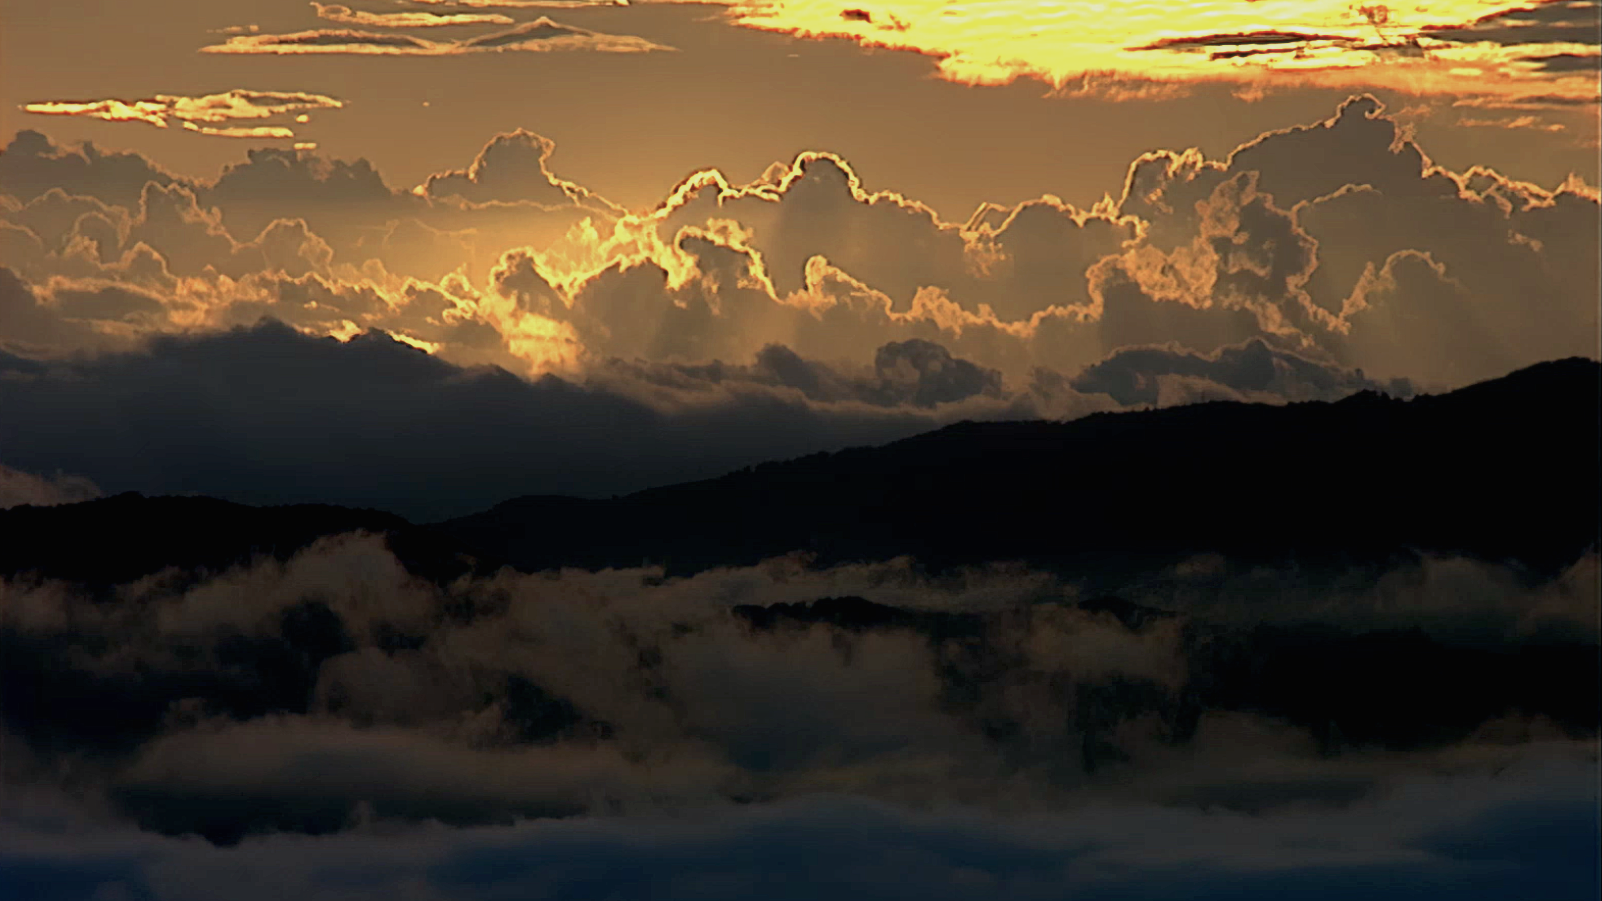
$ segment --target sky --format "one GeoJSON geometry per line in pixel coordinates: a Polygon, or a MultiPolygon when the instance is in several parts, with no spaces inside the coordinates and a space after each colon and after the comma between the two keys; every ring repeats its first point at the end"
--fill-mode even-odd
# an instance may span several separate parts
{"type": "MultiPolygon", "coordinates": [[[[1602,39],[1598,0],[1421,0],[1405,5],[1289,0],[1106,3],[1093,0],[147,0],[0,0],[0,516],[136,492],[260,504],[335,503],[436,523],[528,494],[607,498],[823,451],[887,443],[965,421],[1060,420],[1216,401],[1286,404],[1447,393],[1552,359],[1601,357],[1602,39]]],[[[1123,586],[1132,598],[1181,617],[1135,626],[1084,608],[1073,577],[1008,563],[936,578],[904,558],[817,568],[793,556],[672,579],[655,569],[474,573],[447,584],[416,573],[382,537],[356,532],[222,569],[155,569],[107,584],[14,574],[0,579],[0,671],[37,692],[6,696],[0,894],[47,898],[262,897],[823,897],[1497,897],[1541,883],[1551,897],[1594,897],[1596,726],[1537,706],[1486,711],[1435,745],[1333,739],[1314,679],[1275,699],[1196,703],[1236,673],[1222,647],[1296,660],[1260,630],[1263,598],[1377,674],[1346,712],[1370,725],[1434,715],[1397,674],[1483,675],[1557,634],[1551,660],[1595,663],[1596,549],[1543,576],[1512,561],[1417,553],[1332,574],[1201,556],[1123,586]],[[731,610],[858,597],[985,628],[967,645],[934,627],[760,626],[731,610]],[[1395,668],[1362,635],[1411,628],[1395,668]]]]}
{"type": "MultiPolygon", "coordinates": [[[[135,5],[68,1],[53,4],[7,3],[0,91],[0,135],[37,127],[67,142],[83,139],[146,152],[185,175],[210,178],[242,152],[232,141],[87,120],[45,120],[18,109],[28,103],[211,94],[236,88],[320,93],[346,103],[298,129],[328,156],[369,159],[397,187],[411,187],[433,172],[463,166],[493,134],[525,127],[559,142],[562,173],[630,207],[654,205],[666,187],[698,168],[717,167],[743,182],[801,150],[832,150],[850,159],[877,184],[922,199],[957,221],[983,201],[1011,204],[1048,192],[1085,206],[1116,189],[1130,158],[1151,149],[1199,147],[1215,158],[1264,131],[1325,116],[1351,89],[1374,90],[1396,110],[1410,109],[1433,157],[1462,170],[1478,163],[1551,188],[1571,171],[1597,182],[1596,104],[1569,102],[1595,88],[1594,69],[1564,72],[1563,105],[1517,110],[1452,105],[1467,98],[1458,89],[1410,91],[1407,61],[1364,63],[1335,82],[1310,73],[1199,65],[1193,52],[1164,51],[1176,67],[1140,102],[1123,102],[1075,77],[1073,67],[1100,68],[1109,61],[1072,47],[1022,41],[1012,84],[982,89],[942,75],[936,58],[912,52],[864,48],[846,39],[805,40],[781,28],[826,26],[877,34],[825,4],[773,4],[755,19],[713,4],[644,4],[587,8],[469,9],[529,22],[543,15],[576,27],[640,38],[675,52],[470,54],[422,59],[354,55],[248,56],[197,52],[229,39],[215,31],[256,24],[265,34],[345,27],[318,17],[312,6],[267,0],[221,4],[160,1],[135,5]],[[1048,78],[1027,75],[1044,65],[1048,78]]],[[[1366,24],[1338,4],[1308,4],[1318,15],[1263,14],[1256,20],[1218,20],[1194,4],[1196,22],[1141,22],[1129,35],[1111,28],[1091,30],[1104,54],[1169,33],[1205,34],[1208,28],[1326,27],[1367,37],[1366,24]]],[[[405,30],[426,40],[460,39],[506,27],[487,25],[405,30]]],[[[902,4],[930,25],[929,53],[942,51],[938,4],[902,4]]],[[[1581,52],[1594,52],[1595,6],[1563,14],[1579,24],[1581,52]]],[[[1497,7],[1459,3],[1419,24],[1472,19],[1497,7]]],[[[955,6],[982,21],[1008,21],[1005,2],[955,6]]],[[[1009,29],[977,34],[974,53],[995,54],[1009,29]]],[[[1046,29],[1080,32],[1082,18],[1045,18],[1046,29]]],[[[1542,93],[1553,78],[1521,78],[1516,91],[1542,93]]],[[[1472,84],[1494,102],[1510,102],[1507,89],[1472,84]]],[[[1529,56],[1568,51],[1570,42],[1531,50],[1529,56]]],[[[1234,4],[1256,16],[1272,4],[1234,4]]]]}

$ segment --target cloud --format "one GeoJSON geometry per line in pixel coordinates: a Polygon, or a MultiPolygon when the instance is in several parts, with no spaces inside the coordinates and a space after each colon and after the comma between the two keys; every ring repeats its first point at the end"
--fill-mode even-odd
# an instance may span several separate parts
{"type": "Polygon", "coordinates": [[[127,208],[136,207],[145,183],[152,181],[167,185],[177,177],[138,153],[103,150],[88,142],[72,147],[55,146],[42,132],[21,129],[0,154],[0,191],[26,203],[53,189],[60,189],[70,196],[87,195],[127,208]]]}
{"type": "Polygon", "coordinates": [[[443,56],[476,53],[522,51],[536,52],[581,51],[620,53],[634,53],[673,50],[639,37],[607,34],[557,23],[545,17],[500,32],[457,40],[435,41],[404,35],[348,29],[321,29],[282,34],[254,33],[229,37],[224,43],[202,47],[200,52],[223,54],[270,54],[283,55],[328,54],[443,56]]]}
{"type": "Polygon", "coordinates": [[[556,148],[555,141],[522,129],[498,135],[482,149],[469,168],[432,174],[416,192],[431,198],[457,197],[471,203],[504,203],[527,202],[558,206],[594,201],[613,211],[623,212],[577,183],[558,178],[547,165],[556,148]]]}
{"type": "MultiPolygon", "coordinates": [[[[588,387],[549,376],[531,383],[503,371],[466,371],[378,333],[349,342],[305,337],[280,324],[190,339],[161,339],[146,353],[69,364],[33,380],[4,382],[0,403],[10,421],[33,421],[36,427],[0,438],[6,458],[28,467],[43,459],[76,457],[102,485],[265,499],[291,497],[406,508],[413,511],[471,510],[514,493],[569,492],[610,493],[703,476],[766,459],[906,436],[941,422],[925,413],[865,407],[813,408],[803,396],[745,382],[691,395],[678,412],[667,412],[611,382],[588,387]],[[98,453],[80,429],[131,428],[157,443],[138,457],[98,453]],[[161,396],[164,410],[186,409],[193,429],[150,429],[164,413],[135,400],[161,396]],[[100,412],[71,424],[48,412],[64,403],[88,403],[100,412]],[[433,487],[417,492],[415,474],[453,457],[460,468],[438,473],[433,487]],[[341,461],[390,459],[359,476],[341,461]],[[404,420],[418,424],[407,439],[397,438],[386,423],[404,420]],[[643,435],[655,435],[652,453],[642,456],[632,449],[643,435]],[[552,435],[547,423],[571,421],[575,429],[552,435]],[[266,470],[257,462],[269,447],[277,462],[266,470]],[[206,397],[227,397],[223,408],[206,397]],[[308,392],[324,400],[308,405],[308,392]],[[312,446],[342,450],[310,452],[312,446]]],[[[7,293],[6,309],[17,309],[11,340],[41,340],[84,326],[55,303],[42,305],[23,289],[7,293]]],[[[319,308],[342,302],[338,296],[313,294],[319,308]]],[[[336,307],[335,318],[356,315],[336,307]]],[[[1009,409],[999,398],[991,409],[1009,409]]]]}
{"type": "Polygon", "coordinates": [[[1546,2],[1512,8],[1483,15],[1460,27],[1437,27],[1428,30],[1429,36],[1436,39],[1461,43],[1491,43],[1516,46],[1523,45],[1578,44],[1595,46],[1602,42],[1602,36],[1598,35],[1600,5],[1594,0],[1580,0],[1580,2],[1546,2]]]}
{"type": "Polygon", "coordinates": [[[1040,369],[1068,376],[1126,347],[1173,345],[1202,356],[1249,342],[1385,382],[1405,378],[1424,391],[1450,388],[1553,357],[1596,354],[1596,191],[1575,179],[1551,189],[1520,183],[1480,167],[1456,172],[1437,167],[1372,97],[1354,97],[1326,121],[1266,133],[1218,161],[1194,152],[1154,151],[1135,160],[1117,196],[1082,210],[1049,195],[1008,207],[985,204],[964,222],[947,221],[912,197],[868,185],[846,159],[808,152],[742,185],[711,169],[691,174],[652,211],[628,211],[553,171],[554,142],[525,130],[498,136],[465,168],[437,173],[410,191],[395,190],[365,161],[328,160],[304,151],[254,149],[212,183],[184,181],[195,207],[173,220],[208,225],[130,232],[146,203],[145,181],[173,182],[148,160],[56,147],[30,131],[0,158],[0,189],[18,199],[0,210],[12,268],[46,301],[59,288],[116,282],[165,300],[168,314],[117,328],[125,335],[253,323],[261,314],[341,337],[377,326],[462,364],[492,363],[529,374],[602,366],[614,359],[651,364],[744,364],[772,344],[843,371],[868,366],[885,345],[925,341],[1021,387],[1040,369]]]}
{"type": "Polygon", "coordinates": [[[0,465],[0,510],[24,505],[45,506],[75,503],[101,496],[101,491],[90,481],[82,477],[57,473],[50,477],[32,474],[0,465]]]}
{"type": "Polygon", "coordinates": [[[660,898],[734,899],[762,895],[790,901],[844,894],[869,900],[918,896],[945,901],[1002,896],[1018,899],[1148,897],[1269,899],[1304,894],[1308,888],[1387,899],[1427,892],[1469,898],[1493,898],[1535,889],[1554,895],[1584,895],[1596,886],[1587,843],[1596,833],[1587,811],[1595,793],[1581,766],[1558,761],[1543,773],[1534,760],[1502,777],[1466,776],[1422,780],[1394,797],[1333,816],[1247,817],[1112,804],[1066,814],[1008,818],[973,809],[922,811],[831,796],[776,806],[697,812],[675,817],[611,818],[527,823],[507,828],[463,830],[421,829],[390,835],[351,835],[312,840],[277,836],[225,850],[140,834],[29,799],[30,820],[8,827],[0,851],[42,899],[122,893],[168,901],[215,896],[332,898],[379,897],[410,890],[441,898],[504,898],[649,893],[660,898]],[[50,830],[66,827],[83,837],[77,847],[63,849],[50,830]]]}
{"type": "Polygon", "coordinates": [[[303,92],[273,92],[236,89],[228,92],[200,96],[160,95],[144,100],[55,101],[30,103],[23,107],[26,112],[44,115],[77,116],[113,121],[141,122],[168,129],[170,122],[178,122],[187,130],[208,135],[245,138],[294,138],[295,132],[286,125],[232,127],[225,123],[242,120],[256,120],[292,115],[301,123],[310,111],[342,108],[343,102],[331,97],[303,92]]]}
{"type": "Polygon", "coordinates": [[[1334,370],[1254,339],[1243,345],[1223,347],[1211,354],[1197,354],[1176,346],[1123,349],[1081,371],[1070,383],[1075,390],[1087,393],[1106,393],[1122,404],[1170,405],[1201,399],[1257,400],[1266,396],[1286,400],[1330,400],[1363,390],[1381,390],[1393,396],[1406,397],[1413,391],[1404,379],[1384,386],[1364,378],[1361,372],[1334,370]]]}
{"type": "Polygon", "coordinates": [[[1002,374],[953,357],[943,346],[914,339],[886,344],[876,353],[872,369],[861,372],[840,371],[830,366],[802,358],[781,344],[762,347],[751,366],[730,365],[715,361],[707,364],[648,364],[611,361],[607,367],[613,372],[673,391],[709,392],[741,385],[779,387],[795,390],[810,400],[825,403],[858,403],[881,407],[910,406],[928,408],[980,398],[1005,399],[1002,374]]]}
{"type": "Polygon", "coordinates": [[[344,5],[328,5],[312,2],[319,18],[340,24],[365,27],[406,28],[424,28],[469,25],[511,25],[515,21],[508,16],[496,14],[441,14],[426,12],[377,13],[355,11],[344,5]]]}
{"type": "Polygon", "coordinates": [[[0,582],[8,783],[64,791],[150,830],[230,844],[268,833],[392,834],[428,820],[465,827],[588,814],[638,818],[836,796],[919,809],[969,807],[995,817],[1070,816],[1107,806],[1165,805],[1173,815],[1254,816],[1285,823],[1340,822],[1440,774],[1477,781],[1509,766],[1594,762],[1595,555],[1551,582],[1532,585],[1508,568],[1456,559],[1408,561],[1372,572],[1343,571],[1338,586],[1305,569],[1221,563],[1167,576],[1214,592],[1176,596],[1169,611],[1088,595],[1062,577],[997,564],[933,576],[908,559],[818,569],[796,558],[672,579],[653,569],[423,577],[405,568],[378,534],[327,535],[296,552],[215,571],[163,571],[91,592],[69,581],[12,575],[0,582]],[[1364,667],[1331,681],[1332,662],[1354,658],[1364,667]],[[74,760],[70,787],[59,763],[74,760]]]}
{"type": "MultiPolygon", "coordinates": [[[[348,321],[396,318],[415,323],[409,344],[378,331],[341,340],[307,336],[276,322],[135,343],[133,325],[162,315],[165,307],[149,293],[102,283],[58,284],[42,298],[11,277],[4,307],[7,340],[17,350],[64,340],[130,349],[123,355],[51,361],[22,378],[0,382],[0,410],[35,427],[0,437],[0,455],[21,465],[69,467],[114,490],[193,492],[260,501],[325,500],[425,513],[466,512],[518,493],[612,494],[714,474],[761,461],[899,438],[958,420],[1070,417],[1117,406],[1103,391],[1131,404],[1153,401],[1110,384],[1110,366],[1141,385],[1163,378],[1173,365],[1160,354],[1131,355],[1074,380],[1052,372],[1015,382],[922,339],[887,343],[874,352],[872,365],[821,363],[777,345],[761,349],[749,364],[597,360],[566,375],[527,380],[502,369],[464,369],[415,346],[459,343],[488,360],[510,360],[509,341],[539,342],[537,353],[570,354],[571,333],[522,331],[544,321],[523,310],[505,310],[499,326],[473,318],[450,298],[418,288],[398,311],[379,294],[336,290],[311,273],[251,282],[273,294],[217,312],[227,322],[280,314],[318,332],[348,321]],[[101,429],[139,437],[147,451],[135,459],[86,436],[101,429]],[[452,458],[460,464],[422,483],[412,474],[452,458]],[[49,414],[64,405],[97,413],[69,422],[49,414]],[[268,447],[285,455],[270,469],[259,462],[268,447]],[[402,441],[387,423],[414,422],[402,441]],[[184,427],[158,425],[182,410],[184,427]],[[633,448],[652,435],[648,454],[633,448]],[[550,421],[573,426],[552,434],[550,421]]],[[[1192,367],[1191,389],[1205,396],[1240,395],[1276,401],[1336,397],[1373,384],[1350,372],[1324,371],[1308,360],[1247,346],[1192,367]]],[[[290,225],[234,250],[241,259],[263,254],[314,266],[315,245],[290,225]]],[[[1156,397],[1158,403],[1186,400],[1184,394],[1156,397]]]]}
{"type": "Polygon", "coordinates": [[[1354,98],[1325,123],[1270,133],[1237,149],[1224,164],[1184,155],[1152,154],[1132,167],[1120,209],[1148,220],[1147,249],[1130,255],[1105,274],[1134,283],[1144,294],[1191,296],[1193,304],[1215,302],[1224,284],[1255,312],[1264,330],[1288,327],[1306,335],[1344,363],[1384,378],[1405,377],[1436,386],[1484,376],[1524,349],[1542,347],[1537,356],[1593,355],[1594,309],[1588,261],[1595,196],[1590,189],[1567,185],[1550,192],[1479,168],[1456,174],[1434,165],[1418,146],[1404,139],[1373,98],[1354,98]],[[1436,276],[1459,286],[1454,300],[1433,291],[1396,301],[1415,310],[1406,320],[1388,319],[1381,304],[1368,305],[1369,288],[1398,252],[1406,259],[1431,258],[1436,276]],[[1532,315],[1529,297],[1544,309],[1532,315]]]}
{"type": "Polygon", "coordinates": [[[1199,82],[1236,82],[1256,91],[1312,84],[1345,89],[1402,86],[1415,92],[1511,97],[1534,93],[1557,93],[1595,103],[1598,91],[1594,81],[1528,66],[1531,54],[1596,44],[1595,3],[1541,3],[1532,9],[1509,3],[1487,15],[1483,4],[1434,0],[1403,9],[1319,1],[1275,7],[1216,2],[1188,4],[1180,15],[1170,5],[1145,3],[1122,7],[1117,17],[1107,17],[1097,8],[1066,5],[1044,9],[1035,4],[1002,0],[960,10],[932,0],[857,3],[852,5],[726,0],[728,19],[736,25],[815,39],[844,38],[866,46],[916,52],[935,59],[941,77],[967,84],[1003,84],[1022,78],[1039,78],[1059,90],[1093,91],[1101,81],[1130,82],[1160,89],[1115,90],[1116,99],[1135,100],[1172,93],[1162,88],[1199,82]]]}
{"type": "MultiPolygon", "coordinates": [[[[387,290],[404,293],[406,276],[436,280],[458,269],[480,279],[503,249],[530,241],[553,242],[586,218],[605,224],[617,215],[615,207],[592,192],[545,171],[537,153],[496,152],[498,146],[526,140],[514,134],[491,142],[485,153],[500,161],[489,167],[484,184],[469,184],[437,200],[392,188],[365,162],[330,161],[301,150],[254,150],[211,183],[177,179],[150,165],[141,170],[127,164],[143,158],[110,157],[120,168],[115,173],[97,148],[58,148],[43,139],[38,146],[26,144],[36,132],[24,132],[0,159],[0,191],[18,198],[17,204],[0,204],[0,219],[28,229],[49,228],[37,246],[19,232],[6,233],[26,246],[6,263],[39,284],[53,277],[123,279],[119,272],[101,270],[135,249],[124,225],[113,232],[95,225],[94,254],[74,249],[73,222],[59,219],[71,208],[80,216],[98,202],[97,212],[110,220],[139,215],[147,182],[181,183],[203,210],[221,212],[220,224],[238,244],[249,244],[279,221],[300,221],[333,252],[332,263],[349,265],[343,276],[354,290],[367,290],[375,280],[387,290]],[[462,200],[463,191],[478,200],[462,200]]],[[[227,295],[238,287],[213,282],[204,290],[227,295]]],[[[238,275],[224,258],[213,261],[218,271],[238,275]]],[[[166,245],[161,235],[141,237],[156,249],[166,245]]],[[[525,135],[531,146],[544,140],[525,135]]],[[[439,174],[449,184],[452,173],[439,174]]]]}

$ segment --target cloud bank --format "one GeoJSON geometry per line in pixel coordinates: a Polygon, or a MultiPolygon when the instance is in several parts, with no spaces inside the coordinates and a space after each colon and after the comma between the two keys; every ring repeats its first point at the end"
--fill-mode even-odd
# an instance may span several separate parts
{"type": "Polygon", "coordinates": [[[16,886],[41,899],[128,895],[172,901],[213,897],[330,899],[418,892],[449,899],[651,895],[671,899],[811,899],[849,893],[853,898],[1020,899],[1206,898],[1273,899],[1309,896],[1310,885],[1332,894],[1387,899],[1433,894],[1488,900],[1533,892],[1581,898],[1598,887],[1585,843],[1594,839],[1595,786],[1582,765],[1556,761],[1519,766],[1498,778],[1430,779],[1384,801],[1325,817],[1254,817],[1137,806],[1108,806],[1078,814],[1008,820],[969,810],[919,813],[853,799],[829,798],[680,818],[545,821],[510,827],[449,831],[422,829],[388,836],[274,837],[220,849],[77,819],[42,802],[29,806],[33,821],[7,827],[0,848],[16,886]],[[65,827],[84,839],[69,851],[53,841],[65,827]]]}
{"type": "Polygon", "coordinates": [[[906,559],[817,570],[794,558],[668,580],[657,570],[470,575],[435,582],[409,571],[376,534],[323,538],[297,554],[210,573],[166,570],[91,594],[72,582],[16,574],[1,582],[7,783],[77,793],[85,805],[148,830],[232,844],[255,834],[356,832],[433,821],[462,828],[587,815],[643,817],[838,794],[917,811],[970,808],[998,817],[1067,816],[1109,805],[1245,813],[1283,822],[1335,823],[1435,775],[1474,782],[1538,758],[1595,765],[1595,701],[1595,555],[1544,584],[1527,585],[1499,566],[1453,559],[1421,560],[1340,586],[1285,567],[1276,587],[1198,580],[1187,566],[1154,577],[1216,588],[1170,610],[1079,593],[1073,582],[1000,564],[933,578],[906,559]],[[1329,662],[1354,659],[1364,668],[1331,682],[1329,662]],[[1253,609],[1270,595],[1277,612],[1265,622],[1253,609]]]}
{"type": "MultiPolygon", "coordinates": [[[[865,186],[846,160],[809,152],[746,185],[733,184],[715,170],[693,173],[651,211],[627,211],[553,171],[554,143],[526,131],[500,136],[467,168],[436,174],[411,191],[393,190],[371,166],[291,151],[255,151],[212,183],[183,182],[143,158],[55,146],[35,132],[22,133],[0,160],[0,186],[12,198],[0,213],[10,266],[49,307],[57,291],[116,289],[160,304],[141,325],[104,323],[87,342],[249,322],[266,312],[303,329],[346,336],[376,326],[462,364],[493,362],[522,373],[569,371],[616,358],[675,363],[744,362],[775,343],[811,359],[865,366],[885,344],[924,340],[1022,385],[1036,367],[1071,373],[1128,346],[1175,345],[1203,356],[1254,340],[1322,363],[1438,389],[1496,376],[1544,358],[1596,354],[1596,190],[1575,180],[1549,189],[1509,180],[1488,169],[1451,172],[1434,165],[1371,98],[1353,98],[1328,121],[1266,134],[1216,162],[1193,151],[1148,153],[1134,162],[1115,198],[1084,211],[1048,196],[1007,208],[986,205],[963,223],[946,222],[915,199],[865,186]]],[[[12,347],[66,353],[73,345],[16,332],[12,347]]]]}

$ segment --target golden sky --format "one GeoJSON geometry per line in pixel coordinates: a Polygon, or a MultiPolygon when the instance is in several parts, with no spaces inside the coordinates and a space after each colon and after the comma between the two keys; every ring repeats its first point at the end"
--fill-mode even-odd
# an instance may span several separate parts
{"type": "Polygon", "coordinates": [[[1047,191],[1090,204],[1134,153],[1184,144],[1218,154],[1266,129],[1321,113],[1353,89],[1371,90],[1407,116],[1443,162],[1489,165],[1549,185],[1573,171],[1596,181],[1596,4],[1431,3],[1363,11],[1341,3],[1243,0],[1197,4],[984,2],[653,4],[479,0],[471,2],[304,4],[274,0],[167,0],[110,6],[85,0],[38,3],[3,0],[0,17],[0,135],[46,124],[53,135],[159,152],[168,165],[209,176],[238,155],[218,135],[281,147],[305,142],[340,157],[367,156],[398,181],[413,183],[470,155],[488,135],[526,126],[561,141],[569,173],[628,204],[654,203],[662,183],[710,165],[748,176],[802,149],[831,149],[959,217],[981,201],[1012,202],[1047,191]],[[337,111],[310,110],[224,125],[165,114],[163,97],[218,98],[242,92],[320,95],[343,104],[337,111]],[[161,131],[110,122],[177,124],[161,131]]]}
{"type": "Polygon", "coordinates": [[[1207,354],[1256,338],[1391,376],[1446,384],[1526,359],[1585,351],[1597,288],[1585,254],[1598,198],[1596,1],[1417,3],[1402,9],[1281,0],[1214,0],[1204,3],[580,3],[513,0],[407,3],[156,0],[140,5],[2,0],[0,134],[11,144],[0,164],[0,238],[28,295],[19,303],[39,347],[105,346],[168,330],[224,327],[268,315],[343,340],[372,327],[458,363],[495,363],[526,374],[583,371],[608,358],[741,362],[770,343],[859,364],[890,340],[926,339],[1019,379],[1033,366],[1072,372],[1128,345],[1171,342],[1207,354]],[[1524,330],[1508,355],[1483,323],[1524,330]],[[1417,326],[1464,317],[1459,333],[1417,326]],[[1388,313],[1391,296],[1424,309],[1388,313]],[[1562,311],[1522,311],[1531,296],[1562,311]]]}

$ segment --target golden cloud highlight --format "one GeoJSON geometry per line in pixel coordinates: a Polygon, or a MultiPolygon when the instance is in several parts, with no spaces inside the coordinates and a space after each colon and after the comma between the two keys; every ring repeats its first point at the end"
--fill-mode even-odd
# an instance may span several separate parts
{"type": "MultiPolygon", "coordinates": [[[[847,160],[825,151],[804,153],[743,185],[710,168],[686,177],[654,210],[629,212],[550,172],[552,141],[525,131],[498,136],[464,169],[440,172],[410,192],[390,189],[370,167],[263,149],[215,183],[152,184],[119,206],[76,195],[95,187],[28,193],[0,211],[7,263],[32,290],[14,291],[39,346],[100,346],[157,331],[234,326],[271,316],[312,333],[343,335],[380,327],[465,366],[492,363],[525,374],[589,369],[608,360],[738,361],[773,343],[819,359],[860,359],[890,341],[922,340],[1017,379],[1033,369],[1083,366],[1120,347],[1174,342],[1203,354],[1249,339],[1386,374],[1457,383],[1488,368],[1573,353],[1595,319],[1595,188],[1573,179],[1550,191],[1483,169],[1451,172],[1434,165],[1372,97],[1354,97],[1326,121],[1266,133],[1219,161],[1191,151],[1147,153],[1134,161],[1120,195],[1083,210],[1048,196],[1009,207],[986,205],[958,223],[895,191],[868,189],[847,160]],[[345,193],[336,211],[319,203],[332,183],[345,193]],[[1542,297],[1539,313],[1520,304],[1523,297],[1542,297]],[[1420,332],[1423,321],[1451,325],[1420,332]]],[[[51,161],[63,153],[34,134],[6,155],[51,161]]]]}
{"type": "Polygon", "coordinates": [[[252,34],[233,36],[223,43],[202,47],[199,52],[217,54],[237,54],[296,55],[329,54],[402,56],[446,56],[478,53],[582,51],[616,53],[670,52],[673,48],[633,36],[608,34],[558,23],[544,16],[534,21],[503,31],[460,40],[436,41],[411,36],[350,29],[317,29],[284,34],[252,34]]]}
{"type": "Polygon", "coordinates": [[[158,95],[150,99],[126,101],[114,99],[86,101],[48,101],[26,104],[22,109],[33,114],[84,117],[117,122],[143,122],[159,128],[167,128],[171,122],[179,122],[185,130],[207,135],[240,138],[290,139],[295,136],[294,130],[285,126],[228,127],[224,123],[241,120],[258,120],[295,114],[295,122],[309,121],[304,111],[343,108],[343,101],[325,95],[299,92],[236,90],[200,96],[158,95]]]}
{"type": "Polygon", "coordinates": [[[440,14],[425,12],[373,13],[365,11],[356,11],[345,5],[330,5],[314,2],[310,3],[320,19],[340,24],[367,27],[400,28],[424,28],[471,25],[511,25],[516,21],[506,15],[477,13],[461,14],[440,14]]]}

